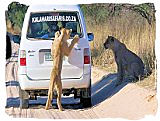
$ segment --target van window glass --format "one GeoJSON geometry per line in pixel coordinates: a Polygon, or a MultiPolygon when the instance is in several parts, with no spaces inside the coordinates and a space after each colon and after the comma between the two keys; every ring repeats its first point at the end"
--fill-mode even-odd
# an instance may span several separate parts
{"type": "Polygon", "coordinates": [[[78,17],[78,13],[76,12],[48,12],[44,13],[31,13],[29,21],[29,24],[27,34],[27,38],[39,39],[43,40],[54,39],[55,32],[60,30],[61,27],[69,29],[72,29],[71,38],[73,38],[77,33],[80,37],[82,35],[81,30],[80,22],[78,17]]]}

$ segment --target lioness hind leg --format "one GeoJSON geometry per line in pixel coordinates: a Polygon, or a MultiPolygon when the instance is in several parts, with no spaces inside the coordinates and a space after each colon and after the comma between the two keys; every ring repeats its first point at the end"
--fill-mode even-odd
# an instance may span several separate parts
{"type": "Polygon", "coordinates": [[[54,70],[52,70],[51,75],[49,87],[48,93],[48,97],[45,109],[48,110],[51,104],[52,98],[53,98],[53,94],[54,84],[57,78],[56,73],[56,71],[54,70]]]}
{"type": "Polygon", "coordinates": [[[52,98],[51,94],[52,96],[52,92],[53,91],[49,90],[48,95],[48,97],[45,109],[48,110],[51,104],[52,98]]]}
{"type": "Polygon", "coordinates": [[[133,63],[132,65],[131,63],[130,76],[131,78],[132,76],[132,81],[138,80],[141,74],[140,73],[140,68],[138,64],[139,63],[133,63]]]}
{"type": "Polygon", "coordinates": [[[57,103],[59,110],[59,111],[63,111],[62,104],[61,106],[61,101],[62,89],[62,85],[61,81],[58,81],[56,85],[57,90],[56,88],[57,92],[57,103]]]}
{"type": "Polygon", "coordinates": [[[45,109],[48,110],[51,105],[51,102],[53,98],[53,93],[54,85],[54,81],[52,81],[52,83],[49,88],[48,94],[48,98],[45,109]]]}

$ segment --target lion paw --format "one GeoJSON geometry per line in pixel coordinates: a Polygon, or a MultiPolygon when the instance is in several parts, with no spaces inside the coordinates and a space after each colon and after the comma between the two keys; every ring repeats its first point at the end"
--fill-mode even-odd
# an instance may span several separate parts
{"type": "Polygon", "coordinates": [[[73,39],[74,43],[78,43],[79,39],[79,35],[75,35],[73,39]]]}
{"type": "Polygon", "coordinates": [[[58,30],[55,34],[55,38],[58,38],[60,36],[60,32],[58,30]]]}

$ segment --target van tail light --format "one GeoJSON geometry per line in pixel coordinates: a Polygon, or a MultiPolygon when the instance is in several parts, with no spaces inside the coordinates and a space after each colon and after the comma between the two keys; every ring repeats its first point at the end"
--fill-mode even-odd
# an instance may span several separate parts
{"type": "Polygon", "coordinates": [[[26,66],[26,51],[25,50],[21,50],[20,53],[20,66],[26,66]]]}
{"type": "Polygon", "coordinates": [[[84,48],[84,64],[90,64],[90,55],[89,48],[84,48]]]}

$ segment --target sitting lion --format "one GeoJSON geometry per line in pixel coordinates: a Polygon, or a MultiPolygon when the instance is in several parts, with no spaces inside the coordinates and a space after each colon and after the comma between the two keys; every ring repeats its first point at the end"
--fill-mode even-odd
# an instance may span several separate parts
{"type": "Polygon", "coordinates": [[[117,69],[118,75],[119,85],[124,79],[125,75],[128,75],[131,79],[136,80],[141,78],[144,74],[144,64],[140,58],[134,53],[128,49],[126,48],[125,44],[121,43],[120,41],[115,38],[111,36],[108,36],[108,37],[105,42],[104,45],[105,49],[111,49],[113,51],[115,59],[117,65],[117,69]]]}
{"type": "Polygon", "coordinates": [[[50,79],[49,89],[48,94],[48,98],[45,109],[48,110],[51,104],[51,103],[53,96],[53,91],[54,87],[56,88],[57,92],[57,102],[59,110],[62,111],[63,109],[62,110],[61,99],[62,89],[61,74],[63,58],[65,56],[69,56],[70,53],[75,44],[79,41],[79,36],[77,35],[75,35],[70,45],[68,46],[67,40],[70,38],[71,30],[63,28],[61,30],[61,35],[58,30],[55,34],[55,38],[53,44],[52,42],[51,54],[54,60],[53,68],[52,69],[50,79]]]}

